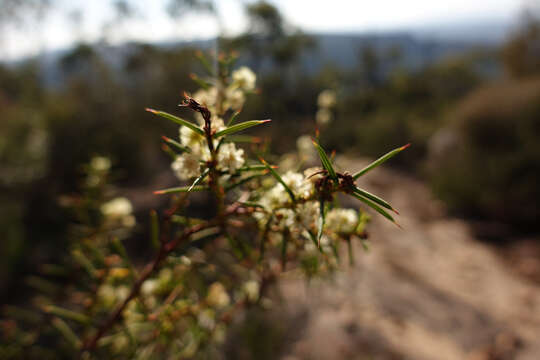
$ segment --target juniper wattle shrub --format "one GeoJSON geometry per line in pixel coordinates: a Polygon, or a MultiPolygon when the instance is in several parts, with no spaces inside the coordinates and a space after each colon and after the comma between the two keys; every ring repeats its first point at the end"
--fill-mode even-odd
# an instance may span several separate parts
{"type": "MultiPolygon", "coordinates": [[[[152,260],[143,266],[136,266],[129,258],[123,245],[135,223],[128,199],[115,197],[106,180],[110,165],[106,158],[96,158],[89,165],[84,195],[68,201],[79,216],[69,260],[62,266],[49,266],[47,277],[39,279],[42,292],[32,303],[42,310],[38,317],[17,310],[23,321],[3,321],[4,339],[11,341],[0,348],[8,356],[18,357],[24,352],[30,356],[80,356],[85,358],[144,359],[160,358],[175,359],[219,354],[219,344],[225,340],[227,325],[248,307],[268,305],[267,292],[283,271],[303,269],[307,277],[338,267],[341,244],[345,244],[351,253],[354,239],[365,241],[367,217],[361,210],[338,208],[334,199],[338,192],[351,196],[395,223],[390,212],[395,211],[386,201],[356,186],[355,180],[401,151],[406,147],[396,149],[354,174],[338,172],[317,138],[301,137],[298,142],[301,155],[311,154],[317,157],[320,166],[303,168],[300,160],[284,171],[266,161],[271,158],[254,138],[239,133],[256,126],[269,126],[269,120],[238,121],[241,109],[248,95],[255,93],[256,74],[244,66],[230,73],[233,57],[220,57],[216,72],[202,56],[210,78],[193,77],[202,89],[192,95],[185,94],[181,106],[192,111],[193,121],[157,110],[146,110],[180,125],[178,139],[163,138],[166,152],[171,156],[171,168],[179,181],[179,186],[155,191],[157,195],[170,197],[170,208],[162,214],[152,213],[151,241],[155,248],[152,260]],[[191,216],[187,203],[195,192],[208,192],[212,199],[205,218],[191,216]],[[51,282],[60,278],[64,285],[60,290],[51,282]],[[40,326],[29,325],[28,319],[40,326]]],[[[327,93],[331,105],[335,103],[333,94],[327,93]]]]}

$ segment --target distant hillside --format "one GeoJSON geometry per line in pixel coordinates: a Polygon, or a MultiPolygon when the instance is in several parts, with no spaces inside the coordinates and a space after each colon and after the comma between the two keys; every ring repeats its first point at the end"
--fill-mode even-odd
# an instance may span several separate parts
{"type": "Polygon", "coordinates": [[[349,69],[359,64],[359,57],[363,48],[370,46],[379,56],[386,57],[391,50],[398,51],[402,64],[409,68],[419,68],[447,57],[463,54],[479,47],[490,48],[494,45],[488,43],[482,44],[453,40],[441,40],[421,39],[407,33],[384,33],[380,34],[366,34],[362,35],[352,34],[338,34],[334,35],[324,34],[315,34],[318,46],[313,53],[303,57],[303,66],[310,71],[318,71],[323,65],[331,64],[341,68],[349,69]]]}
{"type": "MultiPolygon", "coordinates": [[[[398,32],[394,33],[366,34],[312,34],[318,46],[304,54],[301,58],[300,68],[309,73],[316,73],[325,66],[330,65],[346,70],[351,69],[359,65],[360,53],[364,48],[369,46],[378,55],[385,57],[393,50],[399,52],[400,65],[410,69],[417,69],[440,60],[449,56],[457,56],[478,48],[489,49],[498,45],[492,41],[474,42],[462,40],[442,39],[437,40],[426,37],[419,37],[406,32],[398,32]]],[[[58,68],[59,61],[70,49],[54,51],[43,55],[38,59],[41,63],[46,83],[50,86],[55,86],[62,82],[58,68]]],[[[124,57],[134,49],[134,43],[130,43],[114,46],[103,43],[98,43],[93,46],[113,67],[120,66],[124,57]]],[[[168,42],[156,43],[155,46],[166,48],[183,48],[190,47],[202,49],[210,49],[214,47],[215,40],[209,39],[207,40],[168,42]]],[[[382,63],[384,73],[392,64],[382,63]]],[[[249,58],[243,58],[240,63],[250,64],[249,58]]]]}

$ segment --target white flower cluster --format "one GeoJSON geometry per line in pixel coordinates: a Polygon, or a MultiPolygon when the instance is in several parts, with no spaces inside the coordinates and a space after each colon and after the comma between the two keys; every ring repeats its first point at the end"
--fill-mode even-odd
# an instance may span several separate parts
{"type": "Polygon", "coordinates": [[[215,282],[209,286],[208,294],[207,295],[206,300],[209,305],[213,307],[220,308],[227,307],[230,303],[230,298],[224,286],[220,282],[215,282]]]}
{"type": "Polygon", "coordinates": [[[101,156],[96,156],[91,159],[90,163],[90,167],[95,171],[101,172],[105,172],[109,170],[111,166],[111,161],[109,158],[101,156]]]}
{"type": "MultiPolygon", "coordinates": [[[[175,161],[171,165],[171,167],[177,177],[181,180],[186,180],[197,177],[201,174],[201,163],[210,160],[211,155],[205,138],[188,129],[193,134],[198,136],[184,136],[182,129],[180,138],[183,145],[189,147],[190,151],[176,157],[175,161]]],[[[217,169],[233,173],[245,163],[244,150],[236,148],[235,143],[224,143],[219,147],[217,155],[217,169]]],[[[185,127],[180,128],[185,130],[185,127]]]]}
{"type": "Polygon", "coordinates": [[[232,73],[233,86],[241,89],[245,91],[252,91],[255,89],[256,77],[252,70],[245,66],[238,69],[232,73]]]}
{"type": "Polygon", "coordinates": [[[317,102],[319,109],[316,114],[316,120],[317,124],[321,125],[325,125],[332,121],[333,115],[331,110],[335,106],[337,101],[335,91],[327,89],[323,91],[319,94],[317,102]]]}
{"type": "Polygon", "coordinates": [[[358,224],[359,219],[356,211],[352,209],[335,208],[329,211],[326,216],[326,224],[327,228],[337,233],[342,234],[350,234],[354,233],[358,224]]]}
{"type": "MultiPolygon", "coordinates": [[[[314,189],[313,182],[308,179],[303,175],[299,173],[291,171],[289,171],[281,177],[283,181],[292,192],[297,199],[308,199],[313,193],[314,189]]],[[[261,205],[266,209],[271,211],[279,207],[282,207],[291,202],[291,199],[284,186],[278,182],[277,184],[264,194],[260,201],[261,205]]]]}
{"type": "Polygon", "coordinates": [[[221,100],[223,108],[237,111],[245,104],[245,93],[255,90],[256,76],[248,67],[243,66],[231,73],[232,82],[220,92],[217,87],[211,87],[207,89],[200,89],[192,96],[195,100],[211,109],[216,107],[221,100]]]}
{"type": "Polygon", "coordinates": [[[95,187],[104,182],[104,180],[111,167],[111,161],[109,158],[102,156],[95,156],[90,160],[87,177],[85,181],[87,186],[91,187],[95,187]]]}
{"type": "Polygon", "coordinates": [[[324,108],[330,108],[334,107],[337,101],[335,92],[332,90],[327,89],[327,90],[322,91],[319,95],[317,101],[319,107],[324,108]]]}
{"type": "Polygon", "coordinates": [[[132,214],[133,209],[131,202],[127,198],[123,197],[118,197],[105,203],[100,207],[101,213],[105,216],[106,220],[112,223],[119,223],[126,227],[131,227],[135,225],[135,218],[132,214]]]}
{"type": "MultiPolygon", "coordinates": [[[[223,119],[214,114],[219,113],[218,102],[221,102],[221,111],[229,109],[237,111],[245,104],[245,93],[255,89],[256,76],[248,67],[242,67],[232,73],[232,81],[221,94],[216,86],[197,91],[193,96],[196,101],[206,106],[213,115],[210,121],[213,134],[226,128],[223,119]]],[[[179,131],[180,143],[191,151],[176,157],[171,167],[177,177],[183,181],[197,177],[201,174],[201,163],[211,160],[211,156],[206,138],[187,127],[182,126],[179,131]]],[[[217,154],[217,169],[233,173],[244,164],[244,149],[236,149],[235,143],[224,143],[219,148],[217,154]]],[[[204,119],[200,113],[196,113],[195,117],[200,126],[204,126],[204,119]]],[[[218,141],[214,140],[214,147],[218,146],[218,141]]]]}
{"type": "Polygon", "coordinates": [[[182,180],[186,180],[192,178],[200,176],[200,162],[201,158],[199,154],[186,153],[177,157],[175,161],[171,165],[171,167],[177,177],[182,180]]]}
{"type": "Polygon", "coordinates": [[[254,215],[262,227],[268,221],[270,214],[274,215],[275,222],[280,228],[287,229],[292,232],[301,232],[304,230],[313,230],[317,228],[319,217],[319,204],[317,200],[313,198],[315,190],[312,174],[319,170],[317,167],[305,170],[303,174],[297,172],[289,171],[282,176],[282,180],[292,192],[297,201],[293,205],[292,200],[283,185],[279,182],[263,194],[259,202],[265,209],[266,213],[255,213],[254,215]]]}

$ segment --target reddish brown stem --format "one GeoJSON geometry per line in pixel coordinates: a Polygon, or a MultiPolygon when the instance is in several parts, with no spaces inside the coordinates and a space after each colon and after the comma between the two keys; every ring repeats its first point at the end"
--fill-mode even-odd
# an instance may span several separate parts
{"type": "MultiPolygon", "coordinates": [[[[158,269],[165,258],[178,247],[178,245],[186,240],[192,235],[202,230],[221,224],[224,219],[216,218],[208,222],[191,227],[183,232],[180,236],[169,242],[162,244],[154,260],[146,265],[133,285],[129,294],[116,308],[109,316],[106,320],[98,329],[96,333],[83,343],[82,352],[94,350],[98,342],[114,325],[120,318],[127,305],[135,298],[139,295],[142,284],[158,269]]],[[[228,216],[237,212],[242,206],[239,202],[231,205],[222,216],[228,216]]]]}

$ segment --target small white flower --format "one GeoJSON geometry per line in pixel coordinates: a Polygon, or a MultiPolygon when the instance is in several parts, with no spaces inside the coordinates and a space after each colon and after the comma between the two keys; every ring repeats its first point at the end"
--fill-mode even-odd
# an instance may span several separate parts
{"type": "Polygon", "coordinates": [[[223,104],[225,108],[229,108],[233,110],[237,110],[241,109],[245,102],[245,96],[243,91],[239,89],[230,87],[225,90],[225,98],[223,102],[223,104]]]}
{"type": "Polygon", "coordinates": [[[228,306],[230,303],[230,298],[226,291],[225,287],[219,282],[216,282],[210,285],[206,299],[207,303],[211,306],[218,308],[222,308],[228,306]]]}
{"type": "MultiPolygon", "coordinates": [[[[258,224],[261,229],[264,228],[269,217],[267,213],[263,212],[254,212],[252,215],[255,220],[256,220],[258,224]]],[[[267,207],[261,203],[261,205],[265,207],[267,207]]]]}
{"type": "Polygon", "coordinates": [[[326,227],[338,233],[349,234],[354,232],[358,222],[358,216],[356,211],[352,209],[347,209],[337,208],[329,211],[326,216],[326,227]]]}
{"type": "Polygon", "coordinates": [[[107,171],[109,170],[111,166],[111,162],[109,158],[101,156],[96,156],[91,159],[90,164],[91,168],[96,171],[102,172],[107,171]]]}
{"type": "Polygon", "coordinates": [[[115,288],[115,294],[117,301],[122,301],[126,299],[129,295],[130,290],[127,286],[123,285],[122,285],[115,288]]]}
{"type": "Polygon", "coordinates": [[[209,309],[205,309],[199,314],[197,319],[200,326],[205,329],[210,330],[212,330],[215,326],[216,325],[215,320],[215,314],[213,310],[209,309]]]}
{"type": "Polygon", "coordinates": [[[260,286],[258,282],[254,280],[250,280],[243,284],[243,289],[249,301],[253,301],[252,302],[257,300],[259,296],[260,286]]]}
{"type": "Polygon", "coordinates": [[[215,115],[212,115],[211,120],[211,126],[212,132],[218,132],[225,129],[226,127],[223,119],[215,115]]]}
{"type": "Polygon", "coordinates": [[[322,170],[322,168],[318,167],[312,167],[304,170],[304,175],[308,181],[312,182],[313,183],[317,181],[319,179],[323,177],[322,170]]]}
{"type": "Polygon", "coordinates": [[[217,100],[218,92],[217,88],[216,87],[212,87],[208,89],[207,90],[203,89],[198,90],[193,96],[194,99],[201,104],[205,105],[205,106],[210,108],[215,106],[217,100]]]}
{"type": "Polygon", "coordinates": [[[282,228],[286,228],[290,231],[292,231],[296,230],[297,226],[296,221],[296,216],[295,212],[291,209],[280,209],[275,212],[275,217],[279,220],[279,224],[282,228]]]}
{"type": "Polygon", "coordinates": [[[232,75],[233,84],[245,91],[251,91],[255,89],[256,76],[254,72],[247,67],[243,66],[233,72],[232,75]]]}
{"type": "MultiPolygon", "coordinates": [[[[313,186],[311,182],[306,180],[302,174],[295,172],[289,171],[282,176],[283,182],[290,188],[294,195],[303,198],[307,198],[312,194],[313,190],[313,186]]],[[[282,186],[281,183],[277,185],[282,186]]]]}
{"type": "Polygon", "coordinates": [[[132,204],[127,198],[123,197],[119,197],[103,204],[100,209],[103,215],[109,218],[114,219],[121,219],[132,214],[132,204]]]}
{"type": "Polygon", "coordinates": [[[171,167],[177,177],[181,180],[185,180],[190,179],[196,177],[200,175],[200,163],[199,165],[200,156],[197,154],[184,153],[176,158],[176,159],[171,165],[171,167]]]}
{"type": "Polygon", "coordinates": [[[184,255],[183,254],[180,258],[180,263],[185,266],[190,266],[191,264],[192,263],[190,258],[184,255]]]}
{"type": "MultiPolygon", "coordinates": [[[[223,119],[212,113],[210,121],[211,123],[211,128],[213,132],[217,132],[222,130],[226,128],[225,124],[223,119]]],[[[200,127],[203,127],[205,124],[204,117],[198,112],[194,115],[196,120],[200,127]]]]}
{"type": "Polygon", "coordinates": [[[240,167],[244,164],[244,150],[240,148],[237,150],[234,143],[226,143],[221,145],[218,155],[218,167],[224,169],[228,169],[229,173],[233,173],[240,167]]]}
{"type": "Polygon", "coordinates": [[[321,125],[325,125],[329,123],[332,119],[332,115],[331,111],[326,108],[322,108],[318,110],[316,114],[316,120],[317,124],[321,125]]]}
{"type": "Polygon", "coordinates": [[[314,201],[310,201],[303,204],[300,204],[297,208],[299,220],[304,227],[304,228],[309,229],[317,228],[319,220],[320,211],[320,207],[318,202],[314,201]]]}
{"type": "Polygon", "coordinates": [[[293,193],[297,194],[302,187],[304,182],[304,178],[302,174],[296,172],[290,171],[286,172],[282,177],[283,182],[293,191],[293,193]]]}
{"type": "Polygon", "coordinates": [[[289,197],[284,188],[281,184],[277,184],[264,194],[260,201],[261,205],[270,211],[285,204],[289,201],[289,197]]]}
{"type": "Polygon", "coordinates": [[[182,125],[179,129],[179,137],[181,144],[190,148],[190,149],[194,149],[201,146],[204,139],[205,138],[201,135],[195,132],[189,128],[182,125]]]}
{"type": "Polygon", "coordinates": [[[108,284],[104,284],[99,287],[99,288],[97,292],[97,295],[99,299],[103,304],[107,306],[111,306],[115,304],[116,298],[115,289],[112,285],[108,284]]]}
{"type": "Polygon", "coordinates": [[[319,95],[317,101],[319,107],[324,108],[330,108],[334,106],[335,106],[337,100],[336,99],[336,95],[334,91],[329,89],[322,91],[319,95]]]}
{"type": "Polygon", "coordinates": [[[158,281],[154,279],[149,279],[151,280],[146,280],[141,287],[141,293],[144,295],[149,295],[153,294],[156,289],[158,288],[158,281]]]}

